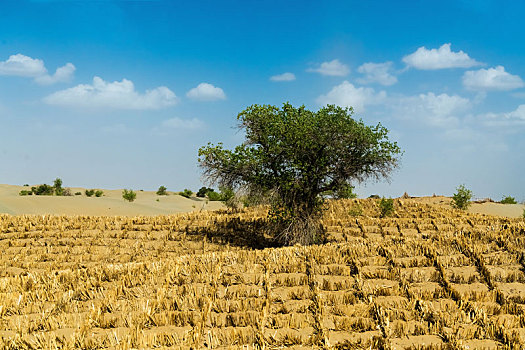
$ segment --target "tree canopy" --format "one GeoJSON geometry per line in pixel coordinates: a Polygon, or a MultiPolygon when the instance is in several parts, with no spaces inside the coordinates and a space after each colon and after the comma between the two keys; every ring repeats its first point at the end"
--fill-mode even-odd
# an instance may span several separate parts
{"type": "Polygon", "coordinates": [[[270,215],[282,224],[277,238],[284,244],[307,244],[319,241],[321,237],[320,214],[324,193],[344,194],[349,192],[353,184],[372,178],[378,180],[386,178],[397,165],[401,151],[397,144],[388,140],[388,130],[380,124],[369,126],[352,118],[353,109],[329,105],[315,112],[309,111],[303,106],[297,108],[286,102],[281,108],[269,105],[253,105],[238,114],[238,128],[245,131],[245,142],[231,150],[225,149],[221,143],[215,145],[209,144],[199,149],[199,163],[208,182],[253,193],[265,194],[271,199],[272,207],[270,215]]]}

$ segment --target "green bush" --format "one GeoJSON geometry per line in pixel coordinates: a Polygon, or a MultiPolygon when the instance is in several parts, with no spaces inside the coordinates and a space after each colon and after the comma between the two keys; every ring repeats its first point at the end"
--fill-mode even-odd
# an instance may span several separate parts
{"type": "Polygon", "coordinates": [[[133,202],[136,198],[136,194],[133,190],[129,189],[131,190],[124,189],[122,193],[122,197],[126,200],[130,202],[133,202]]]}
{"type": "Polygon", "coordinates": [[[94,194],[95,194],[96,197],[100,197],[102,196],[104,192],[101,190],[96,190],[94,194]]]}
{"type": "Polygon", "coordinates": [[[82,194],[81,192],[77,192],[76,191],[75,196],[78,196],[82,194]]]}
{"type": "Polygon", "coordinates": [[[30,190],[21,190],[19,193],[20,196],[24,196],[31,195],[34,193],[30,190]]]}
{"type": "Polygon", "coordinates": [[[461,185],[456,188],[457,192],[453,194],[452,201],[452,205],[453,207],[458,209],[465,210],[470,206],[472,197],[472,191],[466,188],[465,185],[461,185]]]}
{"type": "Polygon", "coordinates": [[[500,202],[502,204],[517,204],[517,202],[514,197],[508,196],[505,197],[504,196],[500,202]]]}
{"type": "Polygon", "coordinates": [[[156,194],[159,195],[168,195],[167,190],[168,189],[164,186],[160,186],[157,191],[156,194]]]}
{"type": "Polygon", "coordinates": [[[88,197],[90,197],[94,195],[95,194],[95,190],[93,189],[89,189],[91,190],[86,189],[85,191],[85,195],[88,197]]]}
{"type": "Polygon", "coordinates": [[[62,196],[64,191],[62,187],[63,182],[62,181],[60,178],[56,178],[54,181],[54,186],[53,184],[54,191],[57,196],[62,196]]]}
{"type": "Polygon", "coordinates": [[[179,196],[180,195],[186,198],[190,198],[193,193],[192,191],[188,189],[185,189],[181,192],[179,192],[179,196]]]}
{"type": "Polygon", "coordinates": [[[222,199],[222,197],[220,193],[216,192],[213,190],[207,192],[207,196],[210,201],[221,201],[222,199]]]}
{"type": "Polygon", "coordinates": [[[382,198],[378,195],[374,194],[372,196],[371,194],[368,198],[374,199],[378,199],[382,198]]]}
{"type": "Polygon", "coordinates": [[[394,202],[392,198],[387,198],[383,197],[380,202],[379,204],[380,210],[380,217],[383,218],[392,215],[394,210],[394,202]]]}
{"type": "Polygon", "coordinates": [[[209,192],[214,192],[213,188],[201,187],[196,194],[197,197],[202,198],[206,197],[206,194],[207,196],[209,192]]]}
{"type": "Polygon", "coordinates": [[[32,193],[34,193],[36,195],[53,195],[54,191],[54,189],[52,186],[45,184],[40,185],[35,187],[32,187],[32,193]]]}

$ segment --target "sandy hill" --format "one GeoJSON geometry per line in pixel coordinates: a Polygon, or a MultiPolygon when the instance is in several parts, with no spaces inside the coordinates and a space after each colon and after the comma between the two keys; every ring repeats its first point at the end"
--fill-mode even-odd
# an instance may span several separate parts
{"type": "Polygon", "coordinates": [[[199,198],[187,198],[171,193],[167,196],[159,196],[153,191],[136,191],[137,197],[134,202],[127,202],[122,197],[122,190],[104,190],[103,197],[88,197],[84,194],[85,188],[71,188],[72,193],[81,192],[83,195],[62,197],[52,196],[20,196],[19,191],[31,189],[27,187],[1,184],[0,189],[0,212],[13,215],[30,214],[90,215],[122,215],[126,216],[147,215],[162,215],[203,210],[215,210],[223,207],[221,202],[212,202],[199,198]]]}

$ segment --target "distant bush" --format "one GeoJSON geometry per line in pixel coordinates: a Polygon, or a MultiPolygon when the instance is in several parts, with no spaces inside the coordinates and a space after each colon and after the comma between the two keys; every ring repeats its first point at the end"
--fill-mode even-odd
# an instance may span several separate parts
{"type": "Polygon", "coordinates": [[[168,189],[164,186],[160,186],[157,191],[156,194],[159,195],[168,195],[167,190],[168,189]]]}
{"type": "Polygon", "coordinates": [[[374,199],[378,199],[382,198],[378,195],[374,194],[372,196],[371,194],[368,198],[374,199]]]}
{"type": "Polygon", "coordinates": [[[514,197],[508,196],[504,197],[503,198],[500,202],[502,204],[517,204],[517,202],[514,197]]]}
{"type": "Polygon", "coordinates": [[[452,201],[452,205],[453,207],[458,209],[465,210],[470,206],[471,202],[472,195],[472,191],[466,188],[465,185],[461,185],[456,188],[457,192],[453,194],[452,201]]]}
{"type": "Polygon", "coordinates": [[[202,198],[206,197],[206,194],[207,196],[209,192],[214,192],[213,188],[201,187],[196,194],[196,196],[202,198]]]}
{"type": "Polygon", "coordinates": [[[179,192],[179,196],[180,195],[186,198],[190,198],[193,193],[192,191],[188,189],[185,189],[181,192],[179,192]]]}
{"type": "Polygon", "coordinates": [[[63,182],[62,181],[60,178],[56,178],[54,181],[54,186],[53,184],[54,191],[57,196],[62,196],[64,191],[62,187],[63,182]]]}
{"type": "Polygon", "coordinates": [[[80,192],[76,192],[75,195],[76,196],[82,195],[82,193],[80,192]]]}
{"type": "Polygon", "coordinates": [[[90,197],[94,195],[95,194],[95,190],[93,189],[89,189],[91,190],[86,189],[85,191],[85,195],[88,197],[90,197]]]}
{"type": "Polygon", "coordinates": [[[207,192],[207,196],[210,201],[221,201],[222,199],[222,197],[220,193],[216,192],[213,190],[207,192]]]}
{"type": "Polygon", "coordinates": [[[45,184],[43,184],[32,188],[31,190],[33,194],[38,195],[53,195],[54,191],[54,189],[52,186],[45,184]]]}
{"type": "Polygon", "coordinates": [[[34,193],[30,190],[21,190],[19,193],[20,196],[24,196],[31,195],[34,193]]]}
{"type": "Polygon", "coordinates": [[[29,184],[25,184],[22,186],[26,187],[29,187],[29,184]]]}
{"type": "Polygon", "coordinates": [[[102,196],[104,192],[101,190],[96,190],[94,194],[95,194],[96,197],[100,197],[102,196]]]}
{"type": "Polygon", "coordinates": [[[122,193],[122,197],[126,200],[130,202],[133,202],[136,198],[136,194],[133,190],[129,189],[131,190],[124,189],[122,193]]]}
{"type": "Polygon", "coordinates": [[[380,202],[379,204],[380,210],[380,217],[382,218],[387,217],[392,215],[394,210],[394,202],[392,198],[387,198],[383,197],[380,202]]]}
{"type": "Polygon", "coordinates": [[[65,188],[64,190],[63,188],[62,196],[72,196],[72,192],[70,188],[65,188]]]}

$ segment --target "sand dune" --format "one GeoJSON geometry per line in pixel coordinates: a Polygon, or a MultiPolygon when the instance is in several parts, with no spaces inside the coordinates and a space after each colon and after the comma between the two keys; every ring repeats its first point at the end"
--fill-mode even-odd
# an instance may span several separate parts
{"type": "Polygon", "coordinates": [[[66,196],[62,197],[52,196],[20,196],[19,192],[27,187],[1,184],[0,189],[0,213],[5,213],[13,215],[30,214],[52,214],[75,215],[121,215],[125,216],[148,215],[162,215],[203,210],[216,210],[224,207],[221,202],[212,202],[199,198],[187,198],[171,193],[167,196],[159,196],[153,191],[136,191],[137,197],[134,202],[127,202],[122,197],[122,190],[104,190],[103,197],[88,197],[84,195],[85,188],[71,188],[72,193],[81,192],[81,196],[66,196]]]}

